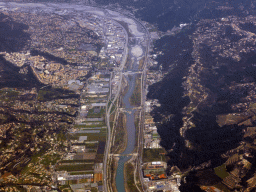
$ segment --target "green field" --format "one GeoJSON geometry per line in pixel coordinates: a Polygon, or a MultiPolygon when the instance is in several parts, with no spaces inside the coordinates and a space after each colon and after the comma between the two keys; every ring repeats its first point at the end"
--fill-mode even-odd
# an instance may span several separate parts
{"type": "Polygon", "coordinates": [[[221,178],[222,179],[223,179],[228,176],[229,176],[229,175],[226,169],[226,167],[224,164],[218,167],[214,168],[215,174],[221,178]]]}
{"type": "Polygon", "coordinates": [[[107,125],[103,122],[99,122],[99,124],[85,124],[84,125],[82,124],[73,126],[76,128],[88,128],[103,127],[107,125]]]}
{"type": "Polygon", "coordinates": [[[62,160],[58,163],[91,163],[91,164],[95,162],[92,160],[62,160]]]}
{"type": "Polygon", "coordinates": [[[81,175],[88,174],[92,174],[95,172],[90,170],[89,171],[85,171],[71,172],[68,174],[72,175],[81,175]]]}
{"type": "Polygon", "coordinates": [[[56,170],[59,171],[66,171],[71,172],[80,171],[89,170],[93,170],[93,168],[94,164],[83,164],[79,165],[69,165],[57,166],[56,170]]]}
{"type": "Polygon", "coordinates": [[[87,140],[85,141],[105,141],[106,139],[106,131],[104,130],[99,133],[82,133],[70,134],[69,138],[72,140],[78,140],[80,136],[87,136],[87,140]]]}
{"type": "Polygon", "coordinates": [[[162,148],[158,149],[143,149],[143,162],[161,161],[165,161],[166,163],[166,156],[164,154],[167,152],[162,148]]]}
{"type": "Polygon", "coordinates": [[[89,109],[87,116],[87,118],[99,118],[104,117],[105,113],[105,108],[100,109],[100,111],[98,112],[94,112],[95,108],[91,108],[93,109],[89,109]]]}

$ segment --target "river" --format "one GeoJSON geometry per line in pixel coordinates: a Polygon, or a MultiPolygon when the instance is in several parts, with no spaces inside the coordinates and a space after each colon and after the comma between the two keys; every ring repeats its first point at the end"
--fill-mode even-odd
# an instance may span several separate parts
{"type": "MultiPolygon", "coordinates": [[[[126,114],[126,125],[128,141],[127,142],[127,146],[125,150],[122,154],[122,155],[129,154],[133,153],[134,147],[135,149],[136,139],[135,116],[134,113],[135,115],[136,110],[132,109],[135,107],[131,105],[131,104],[129,100],[133,93],[135,88],[137,73],[130,75],[130,77],[126,77],[128,84],[129,88],[123,99],[123,102],[125,106],[125,109],[130,112],[126,114]]],[[[119,163],[118,161],[118,166],[116,176],[116,183],[117,191],[120,192],[125,192],[124,179],[124,164],[132,157],[130,156],[120,156],[119,163]]],[[[132,55],[132,63],[129,67],[129,71],[137,72],[139,67],[138,62],[139,57],[132,51],[130,51],[129,54],[132,55]]],[[[139,45],[140,41],[137,41],[136,44],[139,45]]],[[[142,54],[138,55],[141,56],[142,54]]]]}
{"type": "MultiPolygon", "coordinates": [[[[127,78],[128,83],[129,85],[129,89],[125,96],[124,95],[123,101],[125,105],[126,110],[128,110],[132,112],[130,114],[126,112],[126,126],[128,138],[127,146],[125,150],[122,154],[123,155],[132,153],[134,149],[136,141],[136,130],[134,121],[135,119],[135,115],[134,117],[135,110],[132,110],[133,106],[130,103],[129,99],[134,91],[136,79],[136,74],[134,74],[131,79],[127,78]]],[[[125,192],[124,181],[124,164],[132,157],[130,156],[121,156],[119,160],[118,165],[116,177],[116,183],[117,191],[120,192],[125,192]]]]}

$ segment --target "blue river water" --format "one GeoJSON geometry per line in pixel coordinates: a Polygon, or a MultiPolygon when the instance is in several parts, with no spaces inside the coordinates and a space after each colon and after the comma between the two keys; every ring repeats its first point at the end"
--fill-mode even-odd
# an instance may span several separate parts
{"type": "MultiPolygon", "coordinates": [[[[129,89],[125,96],[124,95],[123,101],[125,105],[126,110],[130,110],[132,114],[126,113],[126,126],[128,139],[127,146],[125,150],[122,154],[122,155],[129,154],[133,152],[135,146],[136,138],[135,119],[134,115],[135,111],[131,109],[134,107],[130,105],[129,99],[134,91],[136,79],[136,75],[133,75],[131,79],[131,81],[128,77],[127,80],[129,85],[129,89]]],[[[130,156],[121,156],[119,160],[118,165],[116,176],[116,183],[117,191],[120,192],[125,192],[124,181],[124,164],[132,157],[130,156]]]]}

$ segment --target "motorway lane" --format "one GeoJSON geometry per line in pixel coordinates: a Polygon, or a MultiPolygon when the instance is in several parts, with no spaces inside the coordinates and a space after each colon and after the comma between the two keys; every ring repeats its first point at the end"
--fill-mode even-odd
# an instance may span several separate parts
{"type": "MultiPolygon", "coordinates": [[[[111,102],[110,106],[106,109],[107,113],[106,112],[107,128],[108,129],[107,140],[106,145],[104,153],[103,168],[103,179],[104,177],[103,184],[103,190],[106,192],[111,190],[108,190],[107,178],[108,180],[107,173],[107,167],[109,158],[109,152],[111,145],[111,129],[109,120],[110,116],[110,114],[113,104],[117,99],[119,97],[122,85],[122,79],[123,77],[122,72],[126,63],[126,62],[128,55],[128,34],[126,30],[120,25],[122,27],[126,34],[126,43],[125,48],[124,55],[121,62],[119,69],[119,73],[120,79],[118,89],[116,94],[114,98],[111,102]]],[[[111,81],[110,79],[110,83],[111,85],[111,81]]],[[[109,102],[108,100],[107,104],[109,102]]],[[[111,90],[110,91],[111,93],[111,90]]],[[[111,98],[110,99],[111,101],[111,98]]]]}
{"type": "MultiPolygon", "coordinates": [[[[100,12],[105,9],[103,9],[95,7],[79,5],[67,4],[59,4],[46,3],[42,4],[33,4],[34,8],[40,9],[40,11],[46,12],[49,14],[55,12],[58,8],[65,9],[68,13],[70,12],[77,11],[90,12],[94,14],[99,14],[99,16],[105,17],[113,20],[121,15],[129,19],[132,19],[136,23],[141,25],[141,27],[145,29],[147,36],[147,41],[149,38],[149,34],[147,30],[143,24],[135,18],[133,18],[127,15],[122,15],[122,13],[117,14],[113,12],[111,14],[104,12],[100,12]]],[[[107,163],[110,146],[111,141],[110,140],[111,136],[110,123],[109,121],[110,111],[112,107],[114,102],[116,101],[119,96],[121,88],[121,84],[123,76],[122,74],[123,72],[124,66],[125,66],[128,54],[128,35],[126,30],[121,26],[124,30],[126,34],[126,43],[125,47],[124,56],[121,63],[118,74],[120,75],[120,81],[117,93],[113,101],[110,105],[108,109],[106,109],[106,116],[108,131],[107,141],[105,150],[104,161],[104,169],[103,174],[104,180],[103,185],[104,183],[104,191],[107,192],[107,182],[106,184],[107,176],[107,163]]],[[[32,4],[20,3],[22,4],[10,3],[4,3],[3,5],[7,7],[18,7],[23,10],[24,9],[31,8],[29,7],[33,5],[32,4]]],[[[150,44],[147,44],[147,50],[145,54],[145,63],[146,61],[147,63],[148,51],[148,45],[150,44]]],[[[145,64],[143,72],[145,69],[146,63],[145,64]]],[[[141,38],[141,34],[140,36],[138,35],[139,38],[141,38]]],[[[144,93],[140,94],[144,96],[144,93]]],[[[142,102],[142,106],[143,104],[145,102],[142,102]]],[[[138,155],[138,159],[139,157],[141,155],[138,155]]],[[[142,75],[145,76],[145,74],[142,75]]]]}
{"type": "MultiPolygon", "coordinates": [[[[141,80],[142,91],[141,96],[142,96],[141,101],[142,112],[140,131],[140,135],[139,133],[138,138],[139,144],[138,151],[137,151],[139,155],[137,155],[135,161],[136,165],[135,169],[135,173],[139,170],[140,182],[143,183],[142,171],[141,166],[140,167],[142,161],[141,157],[143,148],[143,136],[144,118],[144,109],[145,95],[144,84],[146,76],[146,72],[147,68],[146,69],[148,57],[149,43],[149,34],[147,31],[147,36],[146,41],[147,39],[147,44],[145,56],[145,62],[143,68],[143,72],[141,78],[142,82],[141,80]]],[[[146,191],[146,189],[143,189],[143,191],[146,191]]],[[[123,165],[123,160],[122,163],[123,165]]],[[[139,70],[138,68],[137,70],[139,70]]],[[[123,174],[122,172],[121,174],[123,174]]],[[[120,174],[119,176],[121,176],[120,174]]],[[[118,175],[117,176],[118,178],[118,175]]]]}

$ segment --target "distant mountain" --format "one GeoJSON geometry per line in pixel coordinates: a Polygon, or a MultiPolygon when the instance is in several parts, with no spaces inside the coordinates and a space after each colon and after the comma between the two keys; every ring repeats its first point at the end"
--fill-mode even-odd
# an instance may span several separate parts
{"type": "Polygon", "coordinates": [[[153,23],[157,24],[159,29],[163,31],[169,30],[173,28],[173,26],[177,26],[181,23],[189,23],[195,20],[199,20],[205,18],[211,19],[220,17],[224,17],[228,15],[235,15],[244,16],[255,12],[256,0],[232,0],[234,1],[226,0],[218,0],[214,1],[208,0],[160,0],[162,1],[154,0],[136,0],[138,1],[130,0],[95,0],[97,3],[105,5],[118,3],[120,5],[126,8],[134,7],[137,10],[135,15],[143,20],[153,23]]]}
{"type": "Polygon", "coordinates": [[[39,82],[37,78],[34,74],[33,71],[29,65],[25,65],[21,67],[18,67],[11,63],[5,60],[3,56],[0,55],[0,88],[9,87],[17,88],[21,88],[30,89],[34,87],[40,87],[44,85],[43,83],[39,82]]]}
{"type": "Polygon", "coordinates": [[[130,9],[128,10],[134,11],[136,17],[154,24],[158,26],[159,30],[164,31],[171,30],[174,26],[178,26],[182,23],[188,23],[202,19],[212,19],[216,18],[225,17],[229,15],[244,16],[255,13],[256,0],[214,0],[216,1],[208,0],[145,0],[12,0],[18,2],[39,2],[72,3],[76,3],[97,5],[109,5],[118,4],[125,9],[130,9]]]}
{"type": "Polygon", "coordinates": [[[12,20],[13,19],[1,13],[0,14],[0,51],[13,52],[21,51],[28,43],[29,45],[30,35],[27,33],[23,31],[29,28],[25,25],[21,23],[18,23],[12,20]]]}
{"type": "MultiPolygon", "coordinates": [[[[0,52],[17,52],[21,51],[26,50],[29,45],[30,35],[23,30],[29,29],[27,25],[13,21],[12,18],[0,13],[0,52]]],[[[42,86],[43,84],[39,82],[37,78],[33,73],[32,69],[29,65],[25,65],[22,67],[18,67],[14,64],[5,60],[5,58],[0,54],[0,88],[6,87],[25,88],[29,88],[42,86]]]]}
{"type": "MultiPolygon", "coordinates": [[[[255,178],[256,154],[256,54],[255,46],[256,42],[256,16],[252,15],[240,17],[231,15],[224,18],[202,19],[188,26],[175,36],[165,36],[155,42],[155,53],[162,51],[162,55],[158,56],[157,60],[165,71],[169,71],[163,80],[149,87],[148,99],[159,99],[161,107],[154,109],[152,114],[157,122],[161,122],[158,126],[158,131],[161,137],[161,145],[169,151],[170,160],[169,165],[174,165],[185,171],[190,171],[185,182],[181,187],[182,191],[197,191],[198,186],[204,189],[209,189],[205,186],[217,187],[229,192],[239,188],[248,191],[255,189],[256,185],[252,182],[255,178]],[[224,176],[218,172],[218,168],[223,171],[224,176]]],[[[232,10],[229,6],[219,8],[232,10]]]]}

